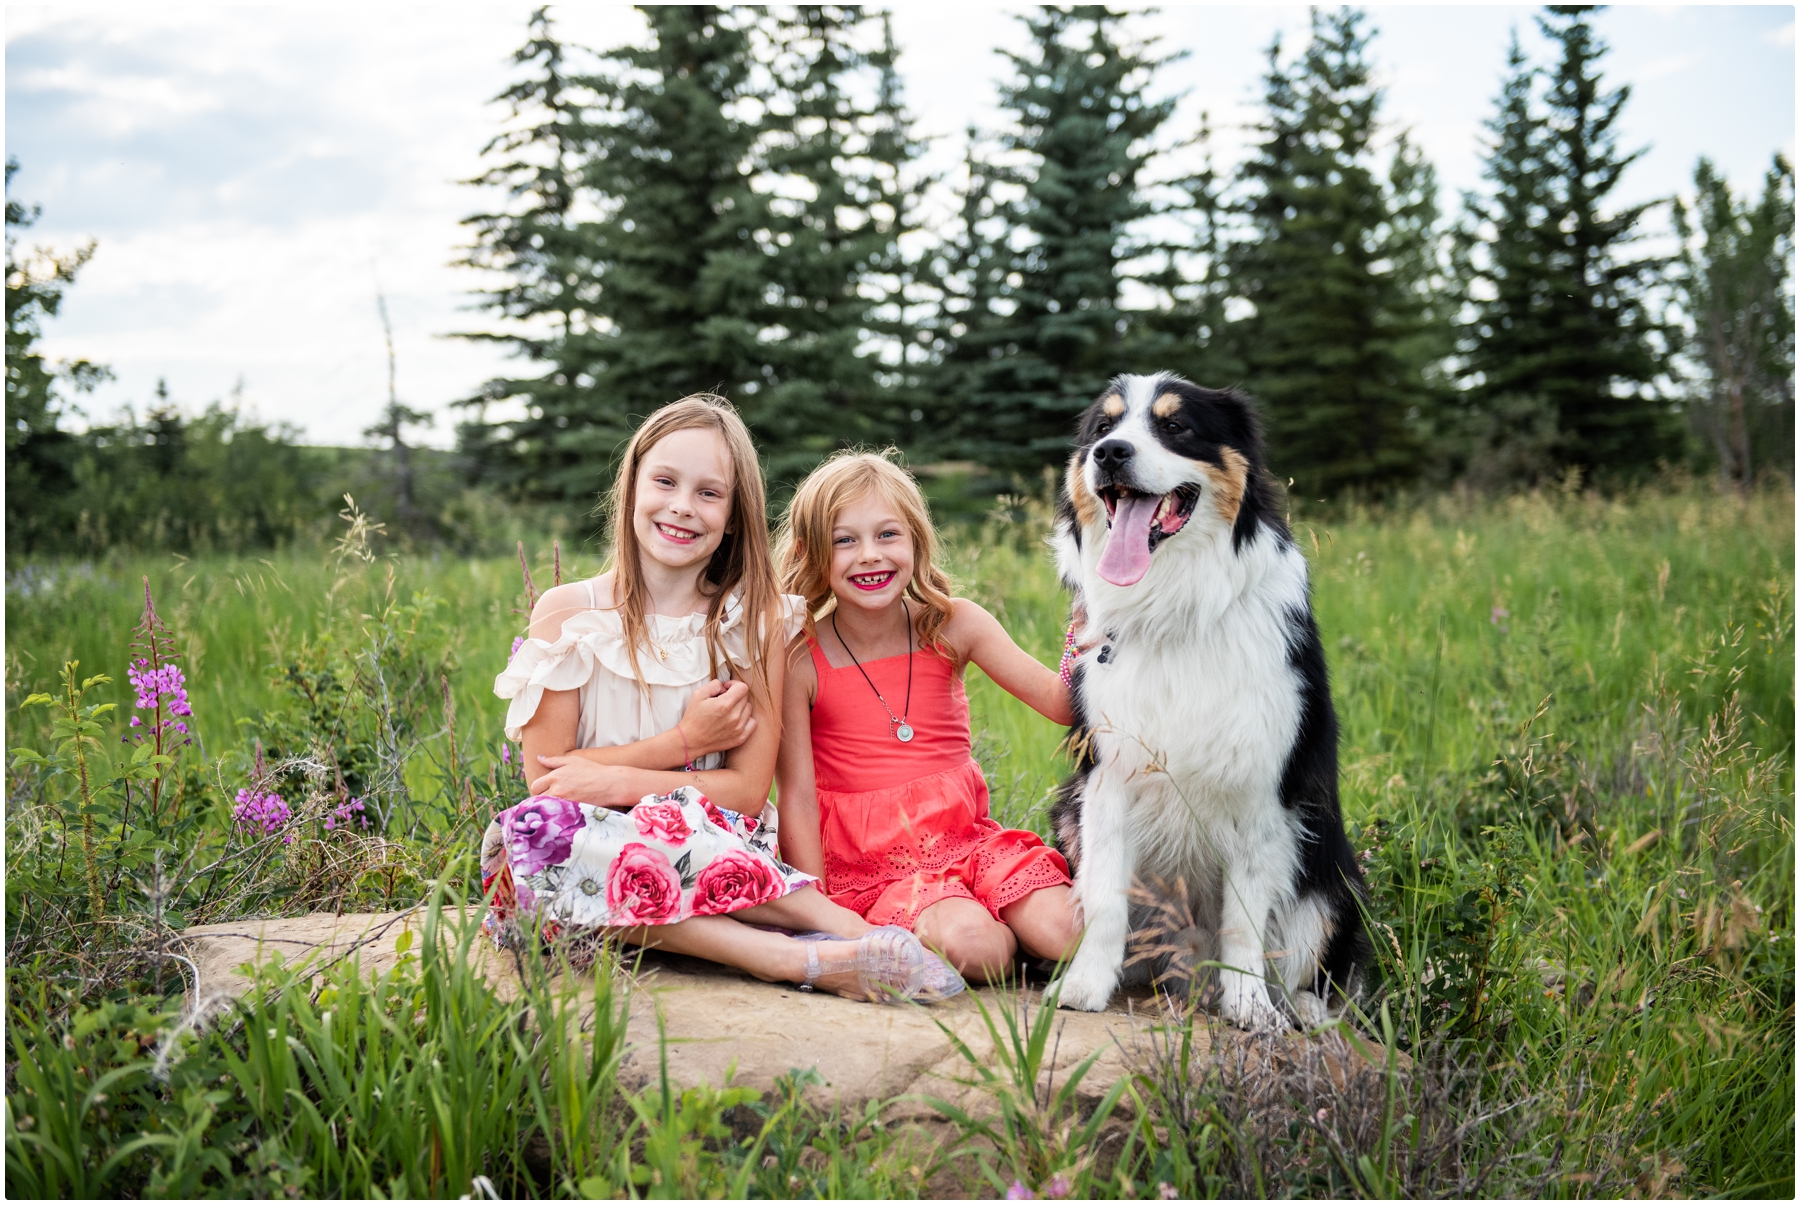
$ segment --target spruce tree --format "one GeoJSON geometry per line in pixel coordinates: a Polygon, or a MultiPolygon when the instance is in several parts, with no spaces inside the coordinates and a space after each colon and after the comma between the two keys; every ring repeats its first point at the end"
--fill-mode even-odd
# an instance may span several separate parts
{"type": "Polygon", "coordinates": [[[1680,449],[1673,413],[1657,382],[1666,370],[1670,331],[1649,305],[1652,292],[1666,278],[1667,258],[1630,255],[1652,201],[1607,212],[1609,196],[1640,153],[1619,150],[1616,127],[1630,88],[1604,89],[1598,64],[1607,49],[1589,24],[1587,7],[1553,5],[1538,26],[1560,48],[1560,59],[1548,72],[1533,72],[1515,44],[1496,119],[1489,125],[1497,137],[1485,171],[1495,195],[1468,208],[1484,245],[1475,250],[1474,320],[1467,329],[1469,402],[1490,426],[1489,445],[1512,449],[1524,476],[1543,467],[1575,467],[1588,476],[1639,476],[1680,449]]]}
{"type": "Polygon", "coordinates": [[[987,370],[987,361],[1004,356],[1005,346],[997,304],[1005,296],[1011,261],[1005,245],[1006,225],[993,191],[1000,173],[978,153],[980,133],[973,125],[966,130],[964,161],[957,192],[957,216],[941,234],[920,275],[935,292],[935,307],[922,329],[939,361],[923,375],[934,387],[924,390],[912,413],[917,416],[906,445],[916,456],[928,459],[958,459],[970,457],[970,402],[987,370]]]}
{"type": "MultiPolygon", "coordinates": [[[[870,52],[872,18],[850,8],[806,5],[778,18],[760,9],[707,6],[646,6],[650,44],[608,52],[593,71],[570,75],[540,13],[520,61],[538,64],[537,76],[513,91],[545,117],[495,149],[520,154],[489,174],[524,197],[520,216],[488,221],[482,246],[500,246],[514,285],[491,296],[490,306],[516,317],[539,317],[541,331],[498,336],[548,370],[536,377],[495,382],[483,400],[522,403],[526,416],[485,437],[517,459],[520,485],[554,498],[592,496],[637,420],[662,404],[692,392],[719,391],[737,403],[776,482],[797,478],[837,445],[886,439],[894,426],[889,387],[867,345],[902,337],[888,296],[872,278],[900,270],[899,237],[915,221],[907,176],[918,149],[900,99],[891,33],[870,52]],[[567,249],[541,271],[518,247],[567,249]],[[880,77],[873,102],[852,81],[857,75],[880,77]],[[534,171],[553,159],[558,171],[534,171]]],[[[464,447],[482,445],[478,428],[464,447]]]]}
{"type": "Polygon", "coordinates": [[[1533,98],[1539,72],[1529,64],[1515,31],[1509,48],[1507,73],[1487,128],[1493,140],[1483,166],[1488,195],[1465,194],[1463,220],[1456,236],[1472,312],[1460,330],[1465,391],[1458,396],[1460,427],[1451,466],[1475,484],[1488,487],[1531,482],[1551,472],[1558,462],[1560,439],[1555,402],[1540,390],[1540,380],[1555,354],[1557,336],[1548,321],[1553,284],[1545,269],[1541,225],[1550,208],[1552,184],[1545,159],[1545,130],[1533,98]]]}
{"type": "Polygon", "coordinates": [[[904,427],[881,351],[899,365],[903,347],[915,341],[905,295],[913,271],[900,250],[900,236],[918,227],[914,166],[920,149],[902,98],[890,20],[849,6],[804,5],[771,24],[774,89],[763,161],[779,196],[770,202],[771,255],[768,268],[776,329],[768,343],[765,376],[740,405],[769,451],[769,476],[778,483],[801,475],[837,446],[888,443],[904,427]]]}
{"type": "Polygon", "coordinates": [[[768,198],[751,187],[761,129],[754,103],[764,99],[751,67],[754,15],[720,6],[646,6],[652,44],[612,51],[589,83],[598,98],[596,147],[583,178],[606,209],[600,232],[598,322],[579,341],[573,365],[587,392],[582,414],[559,434],[559,444],[586,467],[584,477],[610,461],[638,419],[671,400],[697,392],[716,391],[742,399],[745,382],[763,382],[768,359],[761,340],[772,322],[766,263],[771,253],[768,198]]]}
{"type": "Polygon", "coordinates": [[[1226,193],[1228,176],[1217,168],[1212,153],[1212,131],[1208,114],[1202,114],[1199,132],[1187,148],[1202,157],[1199,169],[1165,183],[1174,198],[1157,209],[1182,225],[1186,233],[1143,248],[1154,264],[1139,277],[1139,283],[1151,292],[1156,304],[1133,313],[1129,350],[1133,365],[1173,370],[1198,383],[1221,389],[1238,383],[1245,373],[1241,352],[1231,339],[1226,310],[1232,286],[1228,253],[1231,215],[1226,193]]]}
{"type": "Polygon", "coordinates": [[[1631,89],[1603,90],[1598,64],[1607,49],[1588,22],[1589,6],[1551,6],[1549,18],[1538,18],[1542,31],[1561,44],[1562,57],[1548,79],[1546,160],[1557,186],[1547,230],[1562,231],[1564,252],[1560,262],[1571,286],[1552,295],[1552,319],[1560,333],[1561,354],[1545,386],[1557,406],[1560,426],[1571,437],[1566,460],[1589,471],[1630,473],[1651,468],[1660,459],[1680,452],[1673,412],[1655,384],[1666,367],[1667,329],[1652,311],[1647,294],[1664,280],[1670,261],[1665,257],[1629,256],[1645,214],[1659,203],[1648,202],[1605,213],[1608,198],[1627,169],[1643,152],[1621,153],[1615,127],[1631,89]]]}
{"type": "Polygon", "coordinates": [[[480,400],[521,405],[526,413],[488,436],[474,429],[464,449],[499,446],[515,460],[519,491],[547,498],[590,499],[603,487],[616,455],[639,419],[664,403],[697,391],[741,392],[739,386],[764,378],[760,343],[771,311],[766,302],[769,231],[767,199],[752,188],[763,92],[754,79],[750,53],[755,15],[716,6],[660,6],[643,9],[651,28],[650,45],[611,50],[591,73],[563,74],[563,57],[540,16],[520,61],[539,63],[540,77],[519,89],[540,120],[494,150],[520,154],[493,171],[497,179],[514,181],[523,200],[521,218],[495,222],[481,249],[497,246],[522,295],[516,309],[506,310],[507,290],[489,304],[509,317],[536,318],[546,330],[492,334],[547,370],[536,377],[493,382],[480,400]],[[540,266],[513,245],[540,252],[567,232],[566,254],[540,266]]]}
{"type": "Polygon", "coordinates": [[[478,306],[507,322],[503,330],[470,332],[461,337],[506,345],[517,358],[546,368],[537,375],[495,378],[462,404],[475,412],[458,430],[459,450],[467,477],[542,496],[592,493],[592,483],[560,444],[559,434],[585,413],[592,399],[576,349],[598,317],[599,230],[594,222],[582,219],[576,201],[594,135],[586,114],[593,99],[569,69],[567,48],[557,37],[546,7],[531,13],[528,40],[513,54],[513,62],[532,72],[497,96],[517,125],[490,140],[482,154],[494,162],[469,184],[503,188],[507,206],[464,219],[475,235],[473,245],[459,263],[505,277],[503,284],[478,291],[478,306]],[[487,406],[509,403],[525,412],[513,422],[488,422],[487,406]]]}
{"type": "Polygon", "coordinates": [[[978,190],[965,195],[979,210],[993,204],[988,175],[1022,186],[1023,199],[991,208],[1005,222],[1005,233],[974,233],[959,254],[979,276],[961,287],[970,304],[958,316],[962,329],[947,355],[946,385],[967,418],[956,434],[962,454],[995,468],[1026,473],[1063,459],[1075,418],[1110,377],[1131,367],[1123,354],[1133,317],[1120,306],[1121,288],[1140,249],[1133,228],[1152,211],[1141,179],[1153,139],[1173,111],[1173,100],[1151,101],[1147,95],[1155,70],[1166,61],[1126,41],[1119,26],[1125,16],[1102,6],[1079,6],[1023,17],[1034,43],[1030,53],[1007,55],[1018,74],[1001,88],[1002,105],[1012,113],[1018,131],[1002,138],[1004,149],[1023,155],[1024,165],[1006,172],[983,173],[978,190]]]}
{"type": "Polygon", "coordinates": [[[1722,481],[1742,491],[1749,488],[1759,471],[1772,468],[1792,476],[1794,463],[1794,317],[1791,268],[1795,222],[1794,169],[1779,154],[1765,176],[1761,199],[1740,201],[1710,161],[1702,157],[1695,170],[1695,215],[1679,205],[1676,216],[1684,245],[1683,304],[1694,326],[1692,354],[1702,367],[1701,390],[1689,406],[1696,431],[1714,448],[1722,481]]]}
{"type": "Polygon", "coordinates": [[[1436,340],[1429,265],[1436,260],[1435,190],[1428,169],[1404,143],[1384,180],[1375,157],[1381,94],[1371,81],[1363,14],[1347,8],[1331,14],[1314,12],[1310,43],[1296,64],[1281,63],[1279,42],[1271,47],[1262,142],[1241,172],[1250,237],[1236,247],[1232,269],[1235,289],[1256,308],[1237,334],[1246,350],[1248,386],[1266,409],[1272,466],[1311,493],[1386,486],[1415,478],[1425,466],[1425,434],[1439,397],[1426,378],[1436,340]]]}

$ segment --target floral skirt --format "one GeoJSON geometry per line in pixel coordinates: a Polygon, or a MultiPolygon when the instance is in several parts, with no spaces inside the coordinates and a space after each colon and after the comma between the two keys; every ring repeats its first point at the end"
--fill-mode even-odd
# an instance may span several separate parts
{"type": "Polygon", "coordinates": [[[775,806],[767,804],[761,820],[718,808],[694,787],[683,787],[666,796],[647,796],[628,811],[597,807],[548,796],[535,796],[497,814],[483,837],[481,862],[484,888],[497,937],[510,922],[536,920],[551,938],[566,930],[670,924],[696,916],[729,914],[772,901],[817,880],[781,862],[777,853],[775,806]]]}

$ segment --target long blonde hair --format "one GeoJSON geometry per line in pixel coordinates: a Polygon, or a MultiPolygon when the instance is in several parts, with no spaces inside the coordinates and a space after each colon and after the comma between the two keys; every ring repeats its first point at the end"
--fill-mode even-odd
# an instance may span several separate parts
{"type": "Polygon", "coordinates": [[[831,538],[836,518],[846,506],[871,492],[893,506],[911,534],[915,556],[914,571],[904,593],[919,604],[914,621],[923,647],[941,649],[940,637],[953,612],[953,583],[939,566],[940,548],[925,498],[913,478],[889,458],[894,452],[882,454],[843,452],[826,461],[801,483],[789,506],[778,537],[782,590],[806,598],[808,631],[812,633],[814,621],[827,613],[826,603],[834,597],[830,588],[831,538]]]}
{"type": "Polygon", "coordinates": [[[648,598],[633,521],[638,470],[649,451],[666,436],[685,429],[715,430],[724,442],[732,468],[731,515],[728,530],[702,573],[700,592],[709,600],[704,633],[714,671],[729,662],[722,649],[721,629],[726,603],[733,591],[740,591],[751,688],[772,707],[766,666],[783,644],[784,627],[781,602],[769,546],[765,490],[759,460],[747,428],[726,399],[712,394],[695,394],[670,403],[651,414],[633,435],[620,462],[615,483],[603,503],[603,511],[610,514],[613,534],[614,603],[620,613],[634,675],[644,684],[637,654],[648,642],[646,613],[648,598]]]}

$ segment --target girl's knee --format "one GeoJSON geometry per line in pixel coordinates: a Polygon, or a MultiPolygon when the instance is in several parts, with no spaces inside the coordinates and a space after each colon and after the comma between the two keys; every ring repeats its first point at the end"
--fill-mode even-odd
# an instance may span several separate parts
{"type": "Polygon", "coordinates": [[[940,939],[945,957],[960,973],[982,977],[998,974],[1011,965],[1017,956],[1018,944],[1015,936],[1008,927],[988,917],[961,918],[945,927],[940,939]]]}
{"type": "Polygon", "coordinates": [[[1073,956],[1083,933],[1083,928],[1078,915],[1070,904],[1066,890],[1034,893],[1027,907],[1008,910],[1004,915],[1007,922],[1017,933],[1021,947],[1031,956],[1050,961],[1064,961],[1073,956]]]}

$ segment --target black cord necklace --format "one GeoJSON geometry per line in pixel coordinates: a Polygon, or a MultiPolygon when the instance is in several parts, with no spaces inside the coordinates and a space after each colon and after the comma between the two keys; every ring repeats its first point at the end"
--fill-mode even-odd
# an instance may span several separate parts
{"type": "Polygon", "coordinates": [[[914,730],[907,721],[910,710],[910,698],[913,664],[913,631],[910,619],[910,612],[902,599],[908,634],[908,667],[906,699],[902,714],[896,717],[841,634],[837,621],[835,607],[831,615],[834,633],[889,716],[893,736],[902,743],[910,742],[914,736],[914,730]]]}

